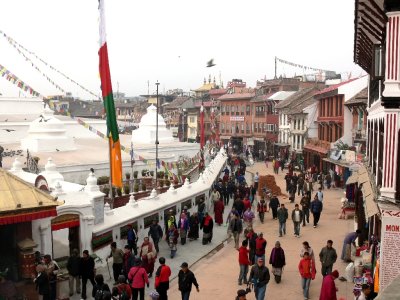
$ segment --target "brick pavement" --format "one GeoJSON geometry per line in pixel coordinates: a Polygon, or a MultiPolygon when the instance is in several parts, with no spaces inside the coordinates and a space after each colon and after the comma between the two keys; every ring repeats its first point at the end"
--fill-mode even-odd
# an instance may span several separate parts
{"type": "MultiPolygon", "coordinates": [[[[255,227],[257,232],[263,231],[267,242],[267,261],[271,250],[277,240],[281,241],[281,246],[285,251],[287,264],[283,273],[282,281],[278,286],[272,278],[267,288],[266,299],[279,299],[286,300],[303,299],[300,284],[300,278],[297,268],[300,257],[299,256],[303,241],[308,241],[318,257],[321,248],[325,246],[326,240],[332,239],[339,258],[343,239],[346,234],[354,229],[354,220],[343,220],[337,219],[341,204],[340,199],[343,195],[343,190],[337,189],[324,191],[324,208],[318,228],[314,229],[311,224],[301,228],[301,238],[296,238],[293,234],[293,223],[289,219],[287,223],[287,235],[281,238],[278,237],[278,223],[272,217],[269,212],[266,216],[266,221],[263,225],[257,221],[255,227]]],[[[200,285],[200,294],[193,290],[191,296],[192,300],[209,299],[234,299],[239,288],[244,288],[237,285],[237,278],[239,270],[237,259],[238,253],[234,248],[233,243],[229,242],[220,251],[208,256],[191,267],[197,278],[200,285]]],[[[310,292],[310,299],[318,299],[322,282],[319,259],[317,258],[317,278],[311,283],[310,292]]],[[[353,284],[336,280],[336,284],[339,290],[337,299],[353,299],[352,292],[353,284]]],[[[264,163],[257,163],[247,171],[254,172],[258,171],[261,175],[272,174],[272,168],[266,170],[264,163]]],[[[168,298],[174,300],[180,298],[176,280],[172,280],[168,298]]],[[[339,259],[333,267],[343,275],[346,265],[339,259]]],[[[283,179],[284,173],[279,173],[276,178],[277,183],[284,191],[285,183],[283,179]]],[[[289,209],[289,215],[295,204],[290,204],[286,197],[280,197],[280,201],[289,209]]],[[[255,299],[253,292],[246,298],[250,300],[255,299]]],[[[296,203],[300,202],[300,197],[296,196],[296,203]]]]}

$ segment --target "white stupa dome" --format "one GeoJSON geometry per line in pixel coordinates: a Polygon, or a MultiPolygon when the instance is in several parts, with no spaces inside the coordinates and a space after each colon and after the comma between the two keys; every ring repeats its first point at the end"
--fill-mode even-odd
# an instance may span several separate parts
{"type": "MultiPolygon", "coordinates": [[[[132,131],[132,142],[135,144],[154,144],[156,139],[156,130],[157,110],[154,105],[150,105],[147,109],[147,113],[141,118],[138,129],[132,131]]],[[[171,131],[166,128],[166,124],[163,117],[158,113],[158,137],[159,143],[168,143],[175,142],[171,131]]]]}
{"type": "Polygon", "coordinates": [[[41,115],[30,124],[27,137],[21,140],[21,149],[27,149],[32,152],[46,152],[67,151],[76,149],[73,139],[67,136],[64,123],[55,117],[54,116],[54,112],[46,105],[41,115]]]}

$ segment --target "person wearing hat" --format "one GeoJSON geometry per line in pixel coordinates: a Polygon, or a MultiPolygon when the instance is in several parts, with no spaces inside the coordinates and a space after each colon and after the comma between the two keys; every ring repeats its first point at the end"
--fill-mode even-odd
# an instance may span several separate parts
{"type": "Polygon", "coordinates": [[[335,269],[333,272],[325,276],[323,279],[320,295],[320,300],[337,300],[336,294],[338,290],[335,284],[335,278],[336,280],[339,276],[339,272],[335,269]]]}
{"type": "Polygon", "coordinates": [[[262,257],[258,257],[257,262],[251,269],[249,280],[249,282],[252,282],[254,286],[254,289],[256,300],[264,300],[265,298],[266,288],[268,283],[270,279],[270,275],[269,270],[264,264],[264,260],[262,257]]]}
{"type": "Polygon", "coordinates": [[[191,291],[193,284],[196,288],[197,292],[199,292],[199,285],[197,281],[193,272],[189,270],[188,265],[185,261],[181,265],[181,269],[178,274],[178,283],[179,289],[181,292],[182,300],[189,300],[191,291]]]}
{"type": "Polygon", "coordinates": [[[67,266],[67,268],[69,276],[69,293],[70,297],[74,295],[74,280],[76,283],[76,294],[80,294],[81,281],[80,279],[81,273],[80,269],[81,263],[81,258],[80,258],[78,249],[73,249],[72,254],[68,259],[67,266]]]}

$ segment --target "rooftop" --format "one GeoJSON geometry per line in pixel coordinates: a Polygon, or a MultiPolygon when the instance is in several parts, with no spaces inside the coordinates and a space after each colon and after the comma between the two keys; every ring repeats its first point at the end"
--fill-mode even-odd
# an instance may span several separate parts
{"type": "Polygon", "coordinates": [[[358,93],[353,97],[349,99],[349,100],[345,102],[345,105],[366,105],[368,101],[368,88],[366,87],[358,93]]]}
{"type": "Polygon", "coordinates": [[[166,104],[165,108],[167,109],[171,109],[180,108],[182,104],[188,100],[190,98],[186,96],[180,96],[176,98],[171,102],[167,104],[166,104]]]}
{"type": "Polygon", "coordinates": [[[254,97],[255,96],[255,92],[253,91],[249,91],[241,93],[225,94],[218,98],[220,100],[237,100],[250,99],[254,97]]]}
{"type": "Polygon", "coordinates": [[[290,96],[296,93],[296,91],[278,91],[268,98],[268,100],[277,101],[281,101],[286,99],[290,96]]]}
{"type": "Polygon", "coordinates": [[[302,108],[306,107],[316,100],[313,99],[314,94],[319,90],[315,87],[311,87],[313,88],[306,88],[296,92],[284,100],[277,104],[275,108],[280,109],[286,109],[288,114],[298,113],[302,112],[302,108]],[[302,107],[303,102],[309,102],[306,106],[302,107]],[[312,98],[312,101],[309,99],[312,98]]]}
{"type": "Polygon", "coordinates": [[[339,87],[349,83],[359,78],[353,78],[346,81],[342,82],[338,84],[335,84],[324,89],[316,93],[315,92],[315,96],[319,96],[329,92],[331,92],[338,89],[339,87]]]}

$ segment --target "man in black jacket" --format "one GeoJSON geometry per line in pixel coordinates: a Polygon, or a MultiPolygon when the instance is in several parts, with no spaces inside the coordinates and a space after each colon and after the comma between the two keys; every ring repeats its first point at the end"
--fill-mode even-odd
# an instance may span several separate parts
{"type": "Polygon", "coordinates": [[[95,264],[94,260],[89,254],[88,250],[83,250],[83,255],[81,259],[81,267],[80,267],[82,279],[82,293],[81,295],[82,299],[86,299],[86,285],[88,280],[89,280],[94,288],[95,284],[94,278],[95,268],[95,264]]]}
{"type": "Polygon", "coordinates": [[[254,284],[254,288],[255,296],[257,300],[262,300],[265,298],[266,288],[268,283],[270,279],[269,269],[264,265],[264,259],[259,257],[257,260],[257,264],[253,266],[250,273],[249,282],[251,282],[254,284]]]}
{"type": "Polygon", "coordinates": [[[161,227],[158,223],[158,220],[154,219],[156,220],[153,220],[151,225],[150,226],[148,234],[149,237],[150,235],[152,239],[157,253],[159,252],[159,248],[158,243],[159,245],[159,241],[163,236],[163,232],[161,227]]]}
{"type": "Polygon", "coordinates": [[[280,205],[279,199],[275,196],[277,195],[272,195],[274,196],[270,199],[269,206],[270,207],[272,211],[272,215],[274,220],[277,219],[277,211],[280,205]]]}
{"type": "Polygon", "coordinates": [[[74,295],[74,281],[76,281],[76,293],[80,295],[80,273],[81,259],[79,255],[79,251],[77,249],[73,249],[72,254],[68,259],[67,265],[67,269],[69,274],[69,293],[70,297],[74,295]]]}
{"type": "Polygon", "coordinates": [[[178,280],[179,290],[181,291],[182,299],[183,300],[189,300],[191,291],[193,284],[196,288],[197,292],[199,292],[199,286],[196,279],[194,274],[188,268],[188,264],[184,261],[181,266],[181,269],[178,274],[178,280]]]}

